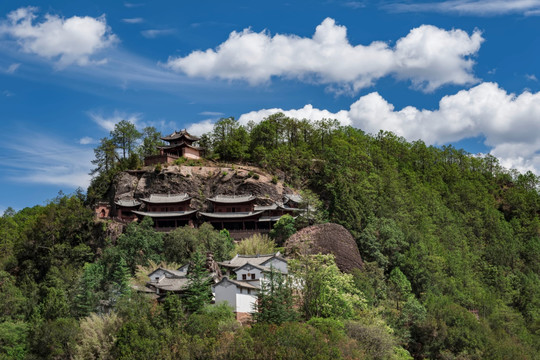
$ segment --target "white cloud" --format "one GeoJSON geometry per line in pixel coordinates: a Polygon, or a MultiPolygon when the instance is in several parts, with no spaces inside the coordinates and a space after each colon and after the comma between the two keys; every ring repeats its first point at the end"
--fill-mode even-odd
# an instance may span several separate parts
{"type": "Polygon", "coordinates": [[[213,129],[214,123],[214,119],[207,119],[202,121],[189,125],[186,129],[188,132],[194,135],[199,136],[205,133],[211,132],[213,129]]]}
{"type": "Polygon", "coordinates": [[[144,19],[139,17],[135,18],[125,18],[121,20],[124,22],[130,24],[136,24],[144,22],[144,19]]]}
{"type": "Polygon", "coordinates": [[[112,115],[106,116],[100,113],[96,112],[87,112],[88,116],[102,128],[108,131],[113,131],[116,124],[121,121],[125,120],[132,123],[137,127],[141,126],[140,122],[142,115],[138,113],[130,114],[116,110],[112,115]]]}
{"type": "Polygon", "coordinates": [[[14,92],[13,94],[12,92],[8,90],[4,90],[2,93],[3,95],[7,97],[11,97],[14,96],[14,92]]]}
{"type": "Polygon", "coordinates": [[[27,7],[18,9],[8,14],[7,19],[0,24],[0,33],[9,35],[17,40],[23,51],[35,54],[48,59],[58,59],[58,65],[62,67],[75,63],[81,66],[105,61],[103,60],[91,61],[91,56],[115,43],[117,39],[108,26],[104,16],[97,18],[87,16],[83,17],[75,16],[65,19],[56,15],[46,14],[42,22],[34,22],[37,17],[37,7],[27,7]]]}
{"type": "Polygon", "coordinates": [[[128,8],[133,8],[140,7],[146,5],[143,3],[134,3],[124,2],[124,6],[128,8]]]}
{"type": "Polygon", "coordinates": [[[343,125],[351,125],[351,120],[348,111],[342,110],[336,113],[333,113],[327,110],[323,110],[315,108],[310,104],[309,104],[300,109],[283,110],[279,108],[265,109],[257,111],[253,111],[242,115],[239,117],[239,121],[242,125],[246,125],[250,121],[257,123],[261,121],[265,118],[273,114],[280,112],[284,113],[286,116],[299,119],[306,119],[314,121],[319,120],[324,118],[329,119],[337,119],[343,125]]]}
{"type": "Polygon", "coordinates": [[[79,144],[84,145],[92,144],[97,143],[97,141],[91,137],[85,136],[79,140],[79,144]]]}
{"type": "Polygon", "coordinates": [[[267,82],[273,77],[295,78],[305,81],[329,85],[335,92],[355,91],[372,85],[379,78],[391,75],[403,80],[411,80],[415,87],[428,91],[433,90],[445,84],[454,84],[463,85],[477,82],[472,72],[474,61],[470,58],[477,53],[483,40],[481,33],[476,30],[470,35],[458,29],[448,31],[429,25],[423,25],[410,31],[408,35],[398,40],[394,47],[379,41],[366,45],[351,45],[347,38],[347,29],[343,26],[337,25],[333,19],[327,18],[318,26],[312,38],[302,38],[295,35],[287,35],[277,34],[272,37],[267,31],[256,33],[247,28],[240,32],[232,32],[227,40],[214,49],[203,51],[195,51],[184,57],[170,57],[166,65],[176,71],[182,72],[192,77],[219,78],[227,80],[244,80],[253,85],[267,82]]]}
{"type": "Polygon", "coordinates": [[[208,116],[222,116],[225,114],[221,112],[207,111],[203,111],[205,112],[200,112],[199,115],[208,116]]]}
{"type": "Polygon", "coordinates": [[[540,92],[534,93],[526,91],[518,95],[508,93],[493,83],[482,83],[468,90],[463,90],[453,95],[446,96],[441,99],[437,110],[418,109],[409,105],[399,111],[376,92],[361,97],[346,110],[335,113],[314,109],[310,104],[299,110],[265,109],[241,115],[239,119],[244,124],[250,120],[259,121],[272,113],[280,111],[289,116],[314,120],[325,118],[337,118],[344,126],[348,124],[374,134],[381,130],[391,131],[411,141],[421,139],[429,144],[445,144],[473,137],[484,136],[486,145],[492,149],[490,153],[502,160],[501,164],[509,168],[515,168],[521,171],[530,170],[540,174],[540,114],[540,92]]]}
{"type": "Polygon", "coordinates": [[[540,0],[449,0],[448,1],[421,3],[395,3],[385,6],[387,9],[402,12],[438,12],[488,16],[501,15],[511,13],[516,13],[523,14],[527,16],[532,15],[538,15],[540,12],[540,0]]]}
{"type": "Polygon", "coordinates": [[[87,147],[68,145],[60,139],[36,132],[15,137],[11,139],[2,139],[0,163],[3,169],[3,175],[13,181],[45,184],[63,186],[68,186],[74,188],[80,187],[85,188],[89,185],[90,178],[89,173],[92,167],[91,162],[93,158],[93,150],[87,147]]]}
{"type": "Polygon", "coordinates": [[[527,80],[534,81],[538,81],[537,77],[533,74],[526,74],[525,77],[527,80]]]}
{"type": "Polygon", "coordinates": [[[163,36],[172,34],[176,31],[173,29],[151,29],[147,30],[141,31],[141,34],[146,38],[151,39],[156,38],[160,36],[163,36]]]}
{"type": "Polygon", "coordinates": [[[7,68],[6,73],[13,74],[19,68],[21,64],[19,63],[13,63],[7,68]]]}

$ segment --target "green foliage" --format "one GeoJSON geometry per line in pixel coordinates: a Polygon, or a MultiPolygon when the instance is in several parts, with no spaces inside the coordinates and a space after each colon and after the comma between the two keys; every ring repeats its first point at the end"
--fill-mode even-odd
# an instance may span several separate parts
{"type": "Polygon", "coordinates": [[[274,240],[278,244],[276,245],[282,246],[288,238],[296,232],[296,222],[294,218],[290,215],[286,214],[281,217],[274,225],[272,229],[269,234],[270,238],[274,240]]]}
{"type": "Polygon", "coordinates": [[[110,360],[114,359],[112,352],[115,339],[115,335],[121,324],[121,319],[114,313],[99,315],[94,313],[80,321],[80,330],[74,352],[74,359],[77,360],[99,359],[104,360],[110,360]]]}
{"type": "Polygon", "coordinates": [[[268,235],[262,234],[254,234],[249,237],[244,239],[237,244],[234,251],[238,254],[245,255],[270,254],[276,252],[276,246],[275,242],[268,237],[268,235]]]}
{"type": "Polygon", "coordinates": [[[278,178],[277,176],[273,176],[271,180],[271,183],[276,184],[278,183],[278,178]]]}
{"type": "Polygon", "coordinates": [[[352,275],[341,273],[334,261],[333,255],[309,255],[301,258],[300,260],[290,261],[289,268],[292,275],[298,283],[300,288],[303,315],[307,319],[314,317],[330,317],[342,319],[354,318],[356,312],[365,308],[365,300],[354,285],[354,283],[352,275]]]}
{"type": "Polygon", "coordinates": [[[213,252],[215,261],[222,261],[230,258],[234,245],[233,241],[228,232],[224,231],[217,232],[209,223],[204,223],[199,228],[195,228],[188,226],[177,228],[164,236],[163,256],[168,262],[184,263],[189,260],[194,253],[198,252],[205,254],[208,252],[213,252]]]}
{"type": "Polygon", "coordinates": [[[14,322],[10,321],[0,322],[0,359],[4,360],[10,359],[17,360],[21,360],[25,359],[28,349],[28,324],[21,321],[14,322]]]}
{"type": "Polygon", "coordinates": [[[126,263],[131,274],[134,274],[137,265],[147,265],[149,260],[156,262],[161,260],[161,253],[163,249],[163,235],[155,230],[153,226],[153,219],[146,217],[139,223],[130,223],[126,228],[125,233],[118,237],[116,248],[120,256],[126,263]]]}
{"type": "Polygon", "coordinates": [[[187,277],[189,281],[188,285],[185,291],[185,295],[183,301],[187,310],[192,313],[195,312],[205,305],[210,303],[212,299],[212,294],[210,284],[211,280],[205,266],[206,262],[204,257],[198,252],[195,252],[189,265],[187,277]]]}
{"type": "Polygon", "coordinates": [[[293,289],[293,284],[290,278],[284,276],[281,272],[277,271],[272,267],[270,272],[265,274],[265,279],[261,283],[261,288],[257,295],[257,301],[255,305],[256,311],[253,315],[254,320],[257,322],[275,324],[279,325],[285,322],[293,321],[297,319],[299,314],[294,308],[293,289]]]}

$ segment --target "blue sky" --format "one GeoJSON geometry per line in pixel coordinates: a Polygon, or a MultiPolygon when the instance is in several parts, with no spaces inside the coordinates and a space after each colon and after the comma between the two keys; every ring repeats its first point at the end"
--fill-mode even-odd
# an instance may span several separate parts
{"type": "Polygon", "coordinates": [[[151,124],[164,134],[184,128],[199,134],[211,129],[212,123],[221,117],[233,116],[242,122],[257,121],[280,109],[290,116],[313,119],[332,117],[370,133],[388,129],[412,141],[419,139],[433,145],[453,144],[472,153],[490,153],[498,157],[505,167],[540,173],[540,104],[538,60],[540,49],[540,0],[490,1],[486,0],[402,1],[205,1],[191,2],[162,0],[150,2],[72,1],[0,2],[0,212],[9,206],[19,209],[53,199],[60,189],[66,193],[88,185],[94,146],[119,120],[128,119],[141,128],[151,124]]]}

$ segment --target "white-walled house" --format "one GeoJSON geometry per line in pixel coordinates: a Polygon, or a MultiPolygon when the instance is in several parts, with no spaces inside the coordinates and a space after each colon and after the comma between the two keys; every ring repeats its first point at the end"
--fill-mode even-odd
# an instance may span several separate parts
{"type": "Polygon", "coordinates": [[[251,256],[241,255],[237,255],[229,261],[217,263],[222,267],[226,269],[226,275],[217,283],[212,286],[212,291],[215,297],[215,303],[227,302],[232,308],[239,320],[248,317],[254,312],[258,293],[261,287],[261,282],[265,281],[265,274],[272,270],[287,274],[287,261],[280,256],[282,255],[278,252],[273,254],[251,256]]]}

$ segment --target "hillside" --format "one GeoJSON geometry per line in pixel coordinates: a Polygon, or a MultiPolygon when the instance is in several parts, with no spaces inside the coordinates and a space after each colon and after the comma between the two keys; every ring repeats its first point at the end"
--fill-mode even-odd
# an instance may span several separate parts
{"type": "MultiPolygon", "coordinates": [[[[88,358],[88,354],[102,353],[104,358],[145,359],[149,358],[344,359],[540,359],[540,179],[534,174],[504,169],[493,156],[475,156],[450,146],[430,147],[421,141],[409,142],[390,133],[371,134],[327,120],[311,123],[277,114],[247,128],[230,118],[217,121],[214,131],[200,138],[206,150],[207,161],[234,164],[229,166],[173,166],[138,170],[141,158],[135,150],[124,158],[103,157],[87,195],[62,196],[48,204],[4,215],[0,220],[0,309],[0,358],[88,358]],[[198,311],[186,311],[182,298],[170,297],[161,305],[129,290],[129,278],[148,275],[151,264],[195,261],[208,251],[220,262],[235,252],[231,238],[205,224],[197,229],[185,227],[166,234],[155,232],[150,221],[128,225],[115,242],[108,236],[104,223],[96,223],[88,203],[118,196],[136,196],[177,191],[195,194],[198,202],[218,192],[234,193],[247,192],[271,199],[291,190],[284,183],[304,191],[314,212],[300,220],[290,217],[275,225],[273,236],[284,238],[299,230],[300,238],[310,223],[336,222],[351,233],[346,246],[357,245],[363,267],[342,274],[331,256],[300,257],[291,263],[291,270],[306,286],[301,299],[283,284],[274,285],[275,304],[261,321],[248,328],[239,327],[228,307],[211,307],[201,300],[198,311]],[[249,171],[259,174],[259,180],[249,177],[249,171]]],[[[333,245],[332,231],[320,238],[325,245],[333,245]]]]}

